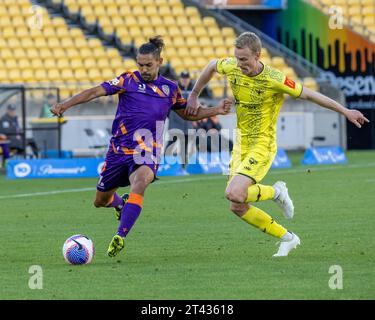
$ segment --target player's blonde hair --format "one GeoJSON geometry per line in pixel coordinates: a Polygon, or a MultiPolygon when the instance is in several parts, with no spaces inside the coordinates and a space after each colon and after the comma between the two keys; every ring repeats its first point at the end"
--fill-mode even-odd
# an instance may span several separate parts
{"type": "Polygon", "coordinates": [[[251,32],[244,32],[237,37],[235,41],[235,45],[238,49],[242,49],[246,47],[247,47],[254,53],[259,53],[261,52],[262,44],[260,39],[255,33],[251,32]]]}

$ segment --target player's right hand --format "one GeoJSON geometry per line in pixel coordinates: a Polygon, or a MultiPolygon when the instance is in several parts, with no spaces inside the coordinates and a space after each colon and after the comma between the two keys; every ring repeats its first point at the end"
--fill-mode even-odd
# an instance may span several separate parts
{"type": "Polygon", "coordinates": [[[189,116],[196,116],[198,112],[199,107],[199,103],[198,98],[196,95],[190,94],[187,100],[187,106],[185,110],[185,114],[189,116]]]}
{"type": "Polygon", "coordinates": [[[50,109],[51,113],[56,116],[61,117],[66,110],[66,107],[65,109],[62,103],[57,103],[53,105],[50,109]]]}

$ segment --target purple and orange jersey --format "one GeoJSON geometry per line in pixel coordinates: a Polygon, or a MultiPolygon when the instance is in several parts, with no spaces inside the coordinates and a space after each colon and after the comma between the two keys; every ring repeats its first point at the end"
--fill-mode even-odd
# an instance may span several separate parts
{"type": "Polygon", "coordinates": [[[170,110],[183,109],[186,107],[186,101],[182,96],[178,84],[160,75],[157,79],[151,82],[144,82],[138,71],[132,72],[129,71],[112,80],[105,82],[101,84],[106,91],[107,95],[119,94],[119,99],[118,106],[115,118],[113,122],[111,144],[113,151],[129,155],[139,153],[142,149],[155,155],[160,153],[164,124],[170,110]]]}

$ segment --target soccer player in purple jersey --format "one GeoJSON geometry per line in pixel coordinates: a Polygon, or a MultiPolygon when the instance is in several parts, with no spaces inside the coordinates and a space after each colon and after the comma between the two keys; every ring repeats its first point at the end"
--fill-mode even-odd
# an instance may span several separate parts
{"type": "Polygon", "coordinates": [[[168,114],[171,109],[184,119],[194,121],[220,114],[227,114],[230,110],[233,101],[226,99],[222,100],[217,107],[209,108],[200,107],[196,115],[190,116],[185,114],[186,101],[182,96],[177,83],[160,75],[159,70],[162,63],[161,52],[164,46],[163,39],[159,36],[150,39],[140,47],[136,58],[139,71],[132,72],[128,71],[116,78],[84,91],[60,103],[55,104],[50,111],[57,116],[61,116],[66,110],[76,105],[87,102],[101,96],[119,94],[119,102],[112,128],[112,136],[102,171],[97,186],[96,198],[94,202],[94,207],[114,207],[119,213],[120,223],[117,233],[113,238],[107,252],[109,256],[114,257],[124,248],[124,239],[132,228],[140,214],[146,188],[155,179],[158,168],[158,157],[162,143],[163,126],[168,114]],[[130,185],[130,193],[126,202],[116,192],[117,188],[130,185]]]}

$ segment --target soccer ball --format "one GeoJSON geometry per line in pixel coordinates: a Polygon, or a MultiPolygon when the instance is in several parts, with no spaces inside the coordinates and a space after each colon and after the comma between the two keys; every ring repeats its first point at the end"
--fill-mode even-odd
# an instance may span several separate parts
{"type": "Polygon", "coordinates": [[[93,243],[91,239],[84,235],[74,235],[68,238],[65,242],[63,246],[63,250],[62,250],[65,261],[73,265],[89,264],[91,262],[94,255],[94,247],[93,243]]]}

